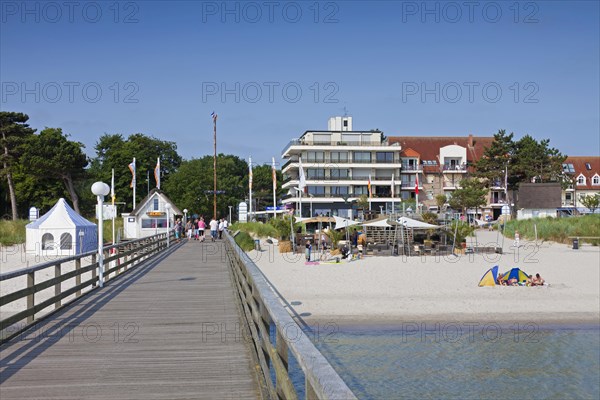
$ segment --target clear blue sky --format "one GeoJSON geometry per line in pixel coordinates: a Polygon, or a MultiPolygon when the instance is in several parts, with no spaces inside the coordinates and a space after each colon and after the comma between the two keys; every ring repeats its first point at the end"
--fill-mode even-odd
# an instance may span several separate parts
{"type": "Polygon", "coordinates": [[[265,2],[81,2],[74,6],[56,3],[2,1],[0,12],[0,79],[2,83],[1,110],[26,112],[33,128],[59,127],[86,145],[90,156],[97,138],[104,133],[142,133],[177,142],[180,154],[186,158],[212,154],[212,111],[219,113],[218,152],[230,153],[262,163],[278,158],[286,142],[308,130],[326,129],[328,117],[347,113],[353,116],[355,130],[379,128],[389,135],[491,135],[501,129],[548,139],[566,155],[596,155],[600,154],[599,1],[547,1],[529,2],[479,1],[471,10],[461,2],[429,2],[425,11],[421,2],[319,2],[278,2],[271,11],[265,2]],[[222,98],[223,85],[230,91],[222,98]]]}

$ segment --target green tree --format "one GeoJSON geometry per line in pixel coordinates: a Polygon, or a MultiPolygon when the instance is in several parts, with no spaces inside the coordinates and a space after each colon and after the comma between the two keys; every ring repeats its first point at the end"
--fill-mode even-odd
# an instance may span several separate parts
{"type": "Polygon", "coordinates": [[[526,135],[516,143],[516,151],[514,155],[512,163],[514,167],[513,172],[520,182],[539,182],[562,181],[563,173],[562,163],[567,158],[556,149],[549,147],[549,139],[544,139],[539,142],[529,135],[526,135]]]}
{"type": "Polygon", "coordinates": [[[176,142],[164,141],[138,133],[129,136],[126,140],[121,134],[106,134],[100,137],[95,146],[96,156],[92,161],[90,169],[90,175],[93,180],[99,180],[109,183],[111,178],[111,170],[115,169],[115,192],[117,201],[126,203],[126,208],[132,209],[133,195],[130,185],[133,179],[128,166],[136,157],[136,203],[145,196],[149,188],[155,188],[154,171],[159,156],[161,160],[161,189],[166,187],[171,175],[178,169],[183,159],[177,152],[176,142]]]}
{"type": "MultiPolygon", "coordinates": [[[[273,205],[273,191],[272,170],[272,166],[268,164],[254,166],[253,171],[253,200],[255,200],[256,210],[260,210],[273,205]]],[[[276,193],[277,195],[277,199],[280,199],[284,192],[281,188],[282,179],[282,175],[281,171],[276,171],[277,187],[276,193]]]]}
{"type": "Polygon", "coordinates": [[[14,220],[18,219],[17,200],[13,175],[14,169],[18,166],[23,144],[35,131],[26,123],[29,119],[28,115],[22,113],[1,111],[0,114],[0,143],[2,150],[0,157],[2,164],[1,176],[5,178],[7,183],[11,205],[12,219],[14,220]]]}
{"type": "Polygon", "coordinates": [[[589,209],[592,214],[594,213],[597,208],[599,208],[600,204],[600,196],[599,194],[596,194],[592,195],[586,195],[581,197],[580,200],[581,204],[585,207],[589,209]]]}
{"type": "MultiPolygon", "coordinates": [[[[181,208],[187,208],[192,213],[211,217],[213,213],[213,156],[206,156],[199,159],[193,159],[182,163],[177,171],[172,174],[164,186],[166,194],[181,208]]],[[[235,211],[239,202],[246,199],[248,191],[248,164],[237,156],[220,154],[217,157],[217,216],[227,216],[229,211],[228,206],[233,206],[235,211]]]]}
{"type": "Polygon", "coordinates": [[[436,204],[438,208],[438,211],[441,212],[443,208],[447,201],[447,199],[446,195],[442,194],[439,194],[435,196],[435,198],[436,204]]]}
{"type": "Polygon", "coordinates": [[[32,135],[25,143],[23,153],[23,164],[30,173],[35,176],[42,176],[59,181],[63,184],[66,191],[73,204],[74,210],[81,214],[79,199],[75,186],[75,182],[83,179],[85,175],[85,169],[88,164],[88,159],[82,149],[85,147],[82,143],[68,140],[68,135],[64,134],[60,128],[47,128],[41,131],[39,135],[32,135]]]}
{"type": "Polygon", "coordinates": [[[519,179],[514,175],[513,171],[515,167],[511,161],[515,154],[516,150],[516,145],[513,139],[514,133],[506,134],[506,130],[500,130],[494,136],[494,140],[491,146],[485,149],[483,156],[475,163],[475,176],[483,178],[488,185],[498,182],[503,186],[506,169],[508,169],[508,184],[509,188],[516,188],[519,179]]]}
{"type": "Polygon", "coordinates": [[[461,209],[465,213],[468,208],[474,208],[476,209],[486,204],[486,196],[488,191],[483,182],[476,178],[469,178],[461,180],[460,186],[462,187],[454,191],[450,200],[449,201],[450,206],[454,209],[461,209]]]}

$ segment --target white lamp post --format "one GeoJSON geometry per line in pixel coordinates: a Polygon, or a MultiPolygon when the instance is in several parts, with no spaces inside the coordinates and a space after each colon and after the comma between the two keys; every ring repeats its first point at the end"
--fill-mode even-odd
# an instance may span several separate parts
{"type": "Polygon", "coordinates": [[[103,268],[104,270],[103,261],[103,204],[104,196],[108,195],[110,191],[110,187],[103,182],[95,182],[92,186],[91,190],[93,194],[97,196],[97,200],[98,234],[98,267],[99,287],[102,288],[104,283],[103,268]]]}
{"type": "Polygon", "coordinates": [[[314,195],[309,193],[310,199],[310,216],[312,219],[313,215],[313,199],[314,195]]]}
{"type": "Polygon", "coordinates": [[[187,216],[188,210],[186,209],[183,210],[184,214],[184,227],[187,223],[187,216]]]}
{"type": "Polygon", "coordinates": [[[167,247],[171,246],[170,245],[170,240],[169,235],[170,237],[170,230],[169,232],[170,226],[170,212],[171,206],[168,202],[167,204],[166,202],[165,207],[167,215],[167,247]]]}
{"type": "Polygon", "coordinates": [[[232,207],[231,205],[227,206],[229,207],[229,224],[233,223],[232,222],[232,207]]]}

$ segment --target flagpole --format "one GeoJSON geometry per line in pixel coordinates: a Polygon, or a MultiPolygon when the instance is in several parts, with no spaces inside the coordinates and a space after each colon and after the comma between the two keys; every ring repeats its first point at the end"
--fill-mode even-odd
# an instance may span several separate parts
{"type": "Polygon", "coordinates": [[[214,146],[213,169],[213,181],[214,185],[213,192],[213,216],[216,221],[217,215],[217,169],[216,171],[217,165],[217,114],[213,114],[213,138],[214,146]]]}
{"type": "Polygon", "coordinates": [[[112,243],[114,246],[115,242],[115,214],[116,214],[114,209],[115,205],[114,183],[114,168],[112,169],[111,184],[111,194],[113,211],[112,218],[112,243]]]}
{"type": "Polygon", "coordinates": [[[392,174],[391,191],[392,198],[391,205],[392,206],[391,215],[395,214],[394,213],[394,201],[395,189],[394,174],[392,174]]]}
{"type": "Polygon", "coordinates": [[[136,160],[134,156],[133,162],[134,166],[133,183],[133,209],[137,208],[136,207],[136,184],[137,186],[136,176],[137,172],[136,171],[136,160]]]}
{"type": "Polygon", "coordinates": [[[273,208],[274,206],[273,213],[273,218],[276,218],[276,211],[277,206],[276,199],[276,190],[277,186],[276,181],[276,177],[275,160],[273,156],[272,160],[272,164],[273,184],[273,208]]]}
{"type": "Polygon", "coordinates": [[[419,188],[418,176],[418,172],[416,172],[415,192],[416,206],[416,213],[419,213],[419,191],[418,186],[419,188]]]}
{"type": "Polygon", "coordinates": [[[253,182],[252,169],[252,160],[250,155],[249,160],[249,222],[253,221],[252,220],[252,213],[253,209],[252,204],[252,186],[253,182]]]}

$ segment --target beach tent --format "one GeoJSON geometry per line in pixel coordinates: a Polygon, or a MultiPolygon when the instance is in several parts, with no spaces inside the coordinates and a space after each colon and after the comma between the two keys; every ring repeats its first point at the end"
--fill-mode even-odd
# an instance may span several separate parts
{"type": "Polygon", "coordinates": [[[351,220],[352,219],[341,218],[343,217],[334,216],[334,219],[336,224],[334,228],[336,230],[342,229],[351,226],[355,225],[360,224],[360,222],[351,220]]]}
{"type": "Polygon", "coordinates": [[[488,286],[495,286],[498,274],[498,266],[493,266],[495,267],[490,268],[482,277],[478,285],[479,287],[488,286]]]}
{"type": "Polygon", "coordinates": [[[405,217],[397,218],[397,222],[404,225],[406,228],[421,229],[431,229],[440,228],[439,226],[430,224],[428,223],[409,218],[405,217]]]}
{"type": "Polygon", "coordinates": [[[508,281],[509,279],[516,278],[518,282],[526,282],[529,276],[525,272],[520,269],[515,267],[516,268],[513,268],[509,271],[503,274],[502,280],[504,281],[508,281]]]}
{"type": "Polygon", "coordinates": [[[26,225],[26,251],[38,255],[49,255],[66,256],[84,253],[93,250],[97,248],[97,226],[76,213],[62,197],[49,211],[36,221],[26,225]]]}
{"type": "Polygon", "coordinates": [[[393,221],[389,221],[387,217],[379,217],[381,218],[374,219],[370,221],[363,223],[362,225],[366,227],[391,227],[398,224],[393,221]]]}

